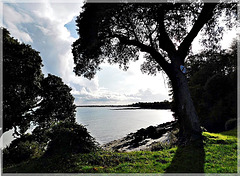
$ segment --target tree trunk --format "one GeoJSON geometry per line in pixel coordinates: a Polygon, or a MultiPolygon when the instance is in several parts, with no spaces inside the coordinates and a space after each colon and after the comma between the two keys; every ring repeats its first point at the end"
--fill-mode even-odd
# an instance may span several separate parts
{"type": "Polygon", "coordinates": [[[181,143],[185,143],[191,141],[198,140],[196,139],[201,139],[202,136],[201,131],[199,119],[196,112],[190,93],[188,86],[187,79],[180,69],[180,64],[177,64],[173,66],[174,73],[173,71],[171,75],[170,79],[172,83],[173,90],[173,94],[176,105],[176,114],[180,127],[179,138],[179,142],[181,143]]]}

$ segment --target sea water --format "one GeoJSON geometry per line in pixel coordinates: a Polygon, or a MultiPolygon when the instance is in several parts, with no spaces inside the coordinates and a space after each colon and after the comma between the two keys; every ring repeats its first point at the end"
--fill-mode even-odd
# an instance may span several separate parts
{"type": "MultiPolygon", "coordinates": [[[[98,143],[103,144],[107,143],[114,140],[124,137],[128,134],[136,131],[142,128],[146,128],[151,125],[154,126],[174,120],[172,115],[173,113],[169,110],[144,109],[127,109],[120,107],[77,107],[76,118],[77,123],[84,125],[87,129],[90,134],[95,138],[98,143]]],[[[14,130],[10,130],[4,133],[0,140],[2,140],[0,148],[3,148],[10,144],[10,142],[14,139],[12,135],[13,131],[14,130]]]]}
{"type": "Polygon", "coordinates": [[[127,109],[120,107],[117,108],[113,107],[78,107],[76,117],[77,122],[85,126],[90,133],[100,144],[104,144],[117,139],[124,137],[128,134],[136,131],[142,128],[146,128],[151,125],[154,126],[174,120],[172,111],[168,110],[144,109],[127,109]]]}

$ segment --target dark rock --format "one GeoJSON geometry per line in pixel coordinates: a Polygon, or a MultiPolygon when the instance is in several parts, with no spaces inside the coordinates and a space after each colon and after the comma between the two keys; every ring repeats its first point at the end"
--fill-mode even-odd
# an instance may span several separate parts
{"type": "Polygon", "coordinates": [[[108,150],[120,151],[129,150],[133,150],[141,146],[143,146],[147,144],[149,140],[154,139],[152,140],[156,140],[160,138],[165,134],[168,132],[172,131],[176,123],[176,121],[172,121],[164,124],[161,124],[157,126],[150,126],[146,128],[147,129],[142,128],[139,130],[137,132],[128,134],[127,136],[121,139],[117,140],[114,141],[104,145],[103,148],[105,148],[108,150]]]}

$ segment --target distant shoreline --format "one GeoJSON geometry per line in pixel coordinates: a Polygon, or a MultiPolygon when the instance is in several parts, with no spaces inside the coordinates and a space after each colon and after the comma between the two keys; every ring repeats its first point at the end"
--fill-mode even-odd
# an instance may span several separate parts
{"type": "Polygon", "coordinates": [[[84,105],[82,106],[75,106],[78,108],[82,108],[87,107],[91,108],[102,107],[117,108],[122,108],[120,109],[110,109],[113,110],[131,110],[146,109],[161,110],[170,110],[170,108],[160,108],[162,107],[158,108],[144,107],[140,107],[125,105],[84,105]]]}
{"type": "MultiPolygon", "coordinates": [[[[171,109],[171,104],[170,102],[165,100],[166,101],[160,102],[141,102],[125,105],[76,105],[76,107],[106,107],[115,108],[113,107],[119,108],[119,107],[123,109],[121,110],[128,109],[171,109]]],[[[118,110],[120,109],[116,109],[114,110],[118,110]]]]}
{"type": "Polygon", "coordinates": [[[76,105],[76,107],[130,107],[132,106],[126,105],[76,105]]]}

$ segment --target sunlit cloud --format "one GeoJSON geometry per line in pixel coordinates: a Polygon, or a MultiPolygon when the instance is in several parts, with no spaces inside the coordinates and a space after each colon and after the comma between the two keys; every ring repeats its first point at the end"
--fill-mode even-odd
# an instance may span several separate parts
{"type": "Polygon", "coordinates": [[[18,12],[12,7],[8,6],[9,5],[4,5],[3,11],[4,15],[3,22],[10,30],[11,28],[11,32],[13,36],[18,36],[18,39],[23,42],[32,43],[33,41],[29,34],[28,33],[27,28],[22,27],[22,24],[31,23],[33,22],[33,19],[26,13],[22,10],[18,12]],[[19,30],[19,28],[21,25],[21,30],[19,30]]]}

